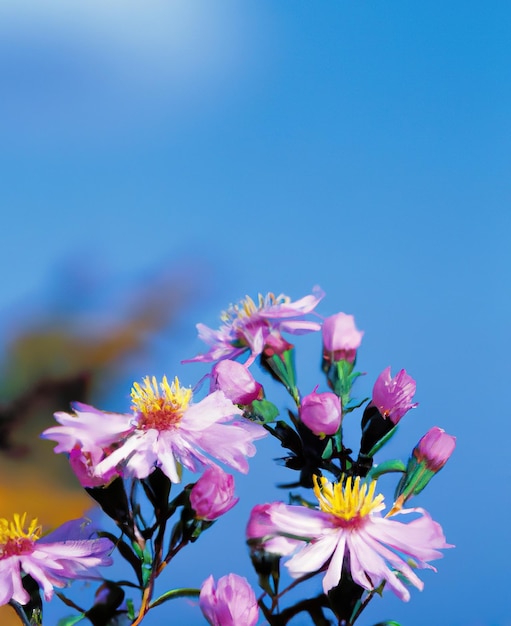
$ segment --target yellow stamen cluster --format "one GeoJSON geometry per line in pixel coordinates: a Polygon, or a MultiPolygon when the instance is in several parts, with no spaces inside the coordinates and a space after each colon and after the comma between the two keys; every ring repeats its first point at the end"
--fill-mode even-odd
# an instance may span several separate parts
{"type": "Polygon", "coordinates": [[[4,518],[0,518],[0,558],[6,558],[10,556],[22,553],[31,547],[34,541],[40,538],[42,531],[42,527],[38,525],[37,517],[30,522],[27,531],[24,530],[26,519],[26,512],[21,516],[15,513],[11,522],[4,518]]]}
{"type": "Polygon", "coordinates": [[[272,293],[269,293],[265,296],[259,293],[257,305],[252,298],[248,296],[235,305],[231,305],[228,310],[223,312],[221,315],[221,320],[226,323],[227,323],[236,319],[247,319],[254,315],[257,311],[274,306],[289,303],[291,299],[287,296],[283,295],[276,296],[272,293]]]}
{"type": "Polygon", "coordinates": [[[369,485],[366,483],[360,484],[360,477],[356,477],[354,481],[350,475],[344,483],[344,475],[338,483],[332,483],[325,478],[314,476],[314,492],[319,502],[320,510],[332,514],[342,522],[356,523],[373,511],[384,509],[383,500],[383,494],[374,495],[377,481],[372,481],[369,485]]]}
{"type": "Polygon", "coordinates": [[[140,428],[155,428],[159,430],[164,430],[177,425],[180,421],[192,398],[192,389],[181,387],[177,376],[170,385],[165,375],[159,385],[155,376],[144,378],[142,384],[134,383],[131,393],[132,403],[132,409],[141,414],[140,428]]]}

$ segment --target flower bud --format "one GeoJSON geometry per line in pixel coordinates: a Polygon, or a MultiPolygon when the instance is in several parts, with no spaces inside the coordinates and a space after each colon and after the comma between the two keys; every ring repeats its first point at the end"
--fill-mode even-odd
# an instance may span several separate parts
{"type": "Polygon", "coordinates": [[[428,469],[434,472],[438,472],[445,464],[454,450],[456,443],[456,438],[448,434],[441,428],[435,426],[428,431],[420,440],[414,449],[413,453],[417,460],[424,463],[428,469]]]}
{"type": "Polygon", "coordinates": [[[213,521],[228,511],[238,502],[238,498],[234,498],[234,477],[223,471],[220,467],[212,465],[208,467],[192,488],[190,494],[190,503],[196,514],[197,518],[209,521],[213,521]]]}
{"type": "Polygon", "coordinates": [[[262,398],[262,385],[255,380],[247,367],[238,362],[230,360],[221,360],[212,369],[210,392],[219,389],[224,392],[225,396],[235,404],[244,405],[248,405],[255,400],[262,398]]]}
{"type": "Polygon", "coordinates": [[[381,372],[376,381],[373,388],[372,403],[384,418],[389,418],[394,425],[398,423],[408,410],[417,407],[418,403],[410,403],[416,391],[416,381],[402,369],[393,379],[391,376],[391,370],[390,366],[381,372]]]}
{"type": "Polygon", "coordinates": [[[301,421],[315,434],[323,438],[326,435],[332,435],[336,433],[340,426],[342,413],[341,402],[338,396],[332,392],[316,393],[317,386],[312,393],[304,397],[301,403],[300,414],[301,421]]]}
{"type": "Polygon", "coordinates": [[[322,326],[323,344],[324,358],[328,361],[339,361],[344,360],[353,363],[356,357],[356,353],[361,343],[363,332],[358,330],[355,325],[354,316],[341,312],[325,319],[322,326]]]}
{"type": "Polygon", "coordinates": [[[199,605],[204,616],[211,626],[255,626],[259,617],[259,610],[254,591],[245,578],[232,573],[217,580],[216,588],[213,576],[208,577],[201,587],[199,599],[199,605]]]}
{"type": "Polygon", "coordinates": [[[271,516],[273,508],[277,503],[268,503],[260,505],[255,505],[252,509],[246,529],[246,534],[247,542],[254,551],[263,551],[274,554],[283,555],[287,555],[294,551],[301,541],[292,538],[278,535],[278,527],[272,520],[271,516]]]}
{"type": "Polygon", "coordinates": [[[96,469],[97,464],[101,461],[104,455],[99,448],[91,452],[84,451],[77,445],[69,452],[69,462],[72,469],[83,487],[93,488],[107,485],[116,477],[122,475],[115,467],[105,472],[98,472],[96,469]]]}

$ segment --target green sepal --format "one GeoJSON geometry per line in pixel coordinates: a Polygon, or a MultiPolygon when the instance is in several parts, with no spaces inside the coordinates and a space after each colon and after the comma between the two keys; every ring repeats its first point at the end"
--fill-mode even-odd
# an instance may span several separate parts
{"type": "Polygon", "coordinates": [[[381,476],[387,473],[398,472],[405,473],[407,469],[404,463],[399,459],[389,459],[371,468],[367,475],[367,481],[376,480],[381,476]]]}
{"type": "Polygon", "coordinates": [[[334,451],[333,440],[330,438],[325,448],[322,453],[321,458],[324,460],[330,460],[332,457],[334,451]]]}
{"type": "Polygon", "coordinates": [[[292,347],[279,354],[274,354],[270,356],[266,354],[261,355],[261,363],[272,375],[276,380],[282,383],[293,398],[296,404],[299,405],[299,393],[296,384],[296,372],[294,354],[294,348],[292,347]]]}
{"type": "Polygon", "coordinates": [[[188,597],[192,598],[199,597],[200,593],[200,589],[192,588],[178,588],[166,592],[160,596],[150,604],[149,608],[151,609],[168,601],[177,598],[188,597]]]}
{"type": "Polygon", "coordinates": [[[133,600],[129,597],[126,601],[127,611],[127,615],[129,619],[134,620],[136,616],[134,604],[133,600]]]}
{"type": "Polygon", "coordinates": [[[399,425],[395,425],[388,433],[377,442],[373,446],[367,456],[373,457],[396,433],[399,425]]]}
{"type": "Polygon", "coordinates": [[[273,423],[279,414],[279,410],[275,404],[265,399],[254,400],[244,413],[246,417],[251,420],[263,424],[273,423]]]}
{"type": "Polygon", "coordinates": [[[359,404],[355,403],[351,400],[351,390],[356,379],[364,373],[353,371],[356,362],[351,363],[345,360],[341,360],[331,364],[327,372],[327,378],[330,385],[336,394],[340,397],[344,415],[361,405],[364,401],[359,404]]]}
{"type": "Polygon", "coordinates": [[[408,465],[406,469],[406,473],[399,483],[396,489],[395,498],[402,496],[403,502],[411,497],[420,493],[428,484],[435,474],[435,472],[427,468],[426,462],[419,461],[412,455],[409,460],[408,465]]]}
{"type": "Polygon", "coordinates": [[[391,620],[386,620],[386,621],[375,624],[374,626],[401,626],[398,622],[391,620]]]}

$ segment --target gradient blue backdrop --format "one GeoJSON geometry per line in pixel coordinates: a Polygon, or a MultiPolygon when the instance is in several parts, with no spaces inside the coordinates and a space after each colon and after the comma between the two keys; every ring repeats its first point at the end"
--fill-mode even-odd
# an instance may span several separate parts
{"type": "MultiPolygon", "coordinates": [[[[130,371],[124,388],[112,392],[111,409],[127,410],[129,384],[147,373],[179,374],[184,383],[194,384],[205,371],[200,365],[179,366],[179,361],[202,350],[193,327],[198,320],[216,327],[220,310],[245,295],[272,290],[298,299],[318,283],[328,293],[318,310],[325,316],[341,310],[354,314],[365,334],[358,365],[368,374],[359,384],[360,395],[368,392],[383,367],[405,368],[417,379],[419,408],[408,415],[391,450],[404,458],[425,430],[438,424],[459,438],[453,459],[420,498],[457,547],[437,563],[439,573],[424,572],[425,589],[405,605],[390,595],[375,600],[359,622],[363,626],[391,617],[408,626],[511,626],[509,512],[511,475],[507,456],[511,431],[508,402],[511,297],[509,292],[510,200],[511,8],[509,2],[449,1],[223,1],[45,0],[3,0],[0,6],[0,194],[2,210],[1,251],[3,262],[2,307],[6,313],[29,307],[35,297],[43,298],[64,258],[100,269],[106,280],[124,284],[169,266],[187,276],[190,264],[199,278],[196,309],[180,323],[179,337],[154,346],[154,371],[130,371]]],[[[165,585],[199,585],[211,571],[217,577],[232,570],[251,576],[243,540],[245,519],[253,503],[283,496],[269,486],[286,476],[268,461],[279,452],[272,442],[263,442],[249,475],[238,480],[241,503],[181,559],[165,585]]],[[[319,335],[299,341],[299,384],[306,393],[319,383],[319,335]]],[[[162,623],[164,611],[172,609],[173,623],[203,624],[198,609],[181,600],[155,611],[147,626],[162,623]]],[[[47,616],[68,613],[55,599],[47,616]]]]}

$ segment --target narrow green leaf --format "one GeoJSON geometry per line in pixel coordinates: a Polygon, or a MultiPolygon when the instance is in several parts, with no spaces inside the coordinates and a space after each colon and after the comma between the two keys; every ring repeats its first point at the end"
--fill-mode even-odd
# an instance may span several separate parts
{"type": "Polygon", "coordinates": [[[176,598],[189,597],[198,597],[200,593],[200,589],[192,588],[177,588],[179,589],[170,590],[163,594],[151,603],[149,608],[153,608],[165,602],[176,598]]]}
{"type": "Polygon", "coordinates": [[[396,425],[381,439],[377,442],[369,452],[368,456],[374,456],[395,434],[397,432],[398,426],[396,425]]]}
{"type": "Polygon", "coordinates": [[[389,459],[375,466],[368,472],[367,477],[368,480],[374,480],[378,479],[382,475],[387,473],[396,472],[400,472],[402,473],[406,472],[406,467],[404,463],[399,459],[389,459]]]}
{"type": "Polygon", "coordinates": [[[73,626],[85,618],[85,614],[81,614],[83,615],[74,616],[63,618],[58,622],[57,626],[73,626]]]}

